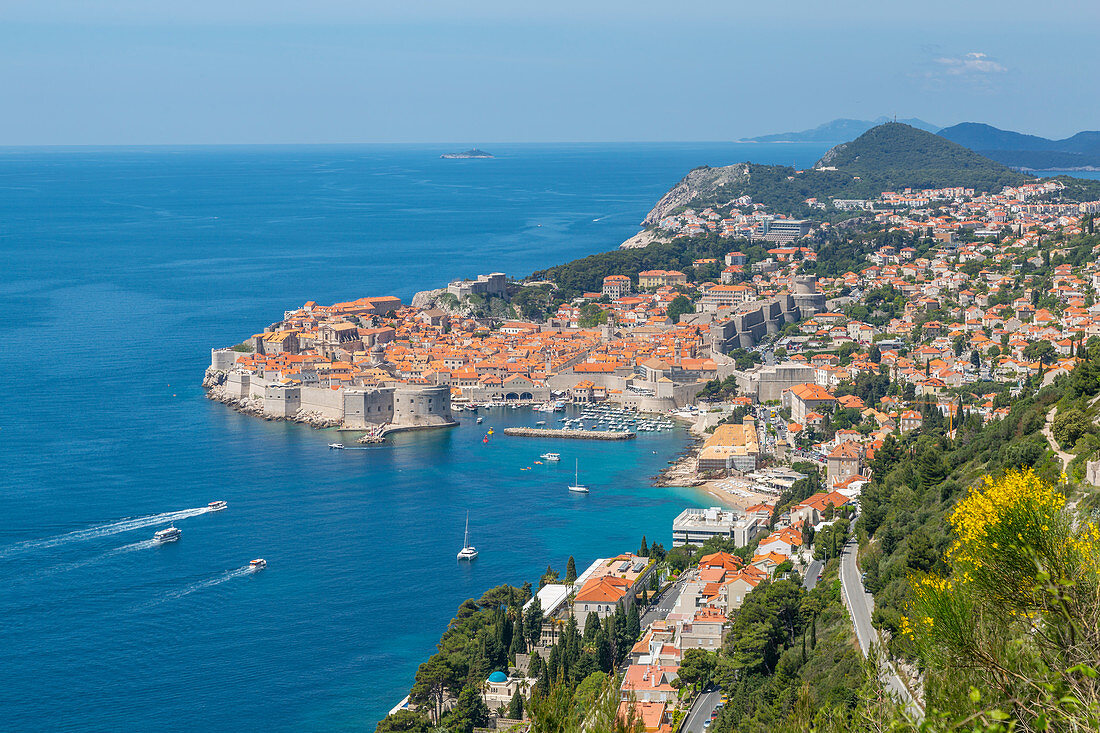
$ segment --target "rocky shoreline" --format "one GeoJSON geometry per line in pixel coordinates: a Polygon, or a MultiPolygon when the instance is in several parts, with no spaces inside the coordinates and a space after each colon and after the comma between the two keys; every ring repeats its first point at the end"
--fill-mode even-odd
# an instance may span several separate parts
{"type": "Polygon", "coordinates": [[[326,417],[316,412],[300,410],[290,418],[277,417],[264,413],[262,399],[238,398],[227,393],[223,387],[226,373],[207,369],[202,384],[206,390],[206,398],[221,403],[240,413],[270,421],[289,421],[320,429],[339,427],[343,424],[341,420],[326,417]]]}
{"type": "Polygon", "coordinates": [[[653,478],[653,486],[658,487],[696,487],[704,485],[705,481],[696,477],[696,473],[698,462],[698,455],[703,443],[702,439],[696,439],[679,454],[675,460],[670,462],[670,465],[653,478]]]}

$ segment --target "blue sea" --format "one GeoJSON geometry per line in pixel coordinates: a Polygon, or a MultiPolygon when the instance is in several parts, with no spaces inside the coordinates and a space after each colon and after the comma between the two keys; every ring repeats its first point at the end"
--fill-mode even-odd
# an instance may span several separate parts
{"type": "Polygon", "coordinates": [[[530,411],[489,412],[480,427],[466,412],[458,429],[397,436],[386,446],[330,452],[335,433],[244,417],[205,399],[199,385],[212,348],[238,342],[301,304],[391,293],[408,300],[415,291],[496,269],[515,275],[615,247],[629,235],[659,196],[693,166],[747,160],[810,165],[823,151],[822,146],[707,144],[490,146],[494,160],[439,160],[438,155],[461,146],[394,146],[0,149],[0,395],[0,496],[0,731],[117,731],[369,731],[404,694],[460,602],[500,583],[535,582],[548,564],[561,571],[571,553],[581,568],[597,557],[637,548],[642,536],[670,545],[672,517],[706,500],[692,489],[652,489],[649,480],[686,445],[683,430],[622,443],[553,443],[496,436],[484,443],[485,428],[535,422],[530,411]],[[456,563],[466,512],[480,557],[469,566],[456,563]],[[179,543],[154,547],[151,534],[174,520],[183,533],[179,543]],[[575,457],[591,495],[567,493],[575,457]],[[552,448],[564,454],[561,465],[535,465],[538,454],[552,448]],[[223,513],[201,511],[214,498],[230,503],[223,513]],[[261,573],[243,569],[257,556],[270,563],[261,573]]]}

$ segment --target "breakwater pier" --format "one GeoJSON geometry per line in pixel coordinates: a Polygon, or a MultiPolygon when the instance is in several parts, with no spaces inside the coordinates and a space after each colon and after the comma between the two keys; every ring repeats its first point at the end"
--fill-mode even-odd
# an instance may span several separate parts
{"type": "Polygon", "coordinates": [[[602,431],[580,430],[534,428],[518,427],[510,427],[503,430],[505,435],[520,437],[580,439],[593,440],[627,440],[636,438],[636,433],[628,431],[602,431]]]}

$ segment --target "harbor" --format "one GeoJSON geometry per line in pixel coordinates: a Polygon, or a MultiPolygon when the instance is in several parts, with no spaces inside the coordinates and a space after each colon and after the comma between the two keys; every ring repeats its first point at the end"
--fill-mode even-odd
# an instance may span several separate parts
{"type": "Polygon", "coordinates": [[[555,438],[612,441],[629,440],[637,437],[636,432],[624,431],[532,428],[522,427],[510,427],[503,430],[503,434],[515,437],[546,438],[555,438]]]}

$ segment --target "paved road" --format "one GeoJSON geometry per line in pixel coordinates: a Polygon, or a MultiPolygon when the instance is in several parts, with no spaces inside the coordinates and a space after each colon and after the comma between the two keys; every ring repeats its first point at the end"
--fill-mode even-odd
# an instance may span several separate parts
{"type": "Polygon", "coordinates": [[[819,560],[813,560],[808,565],[806,569],[806,574],[803,580],[804,587],[808,590],[813,590],[816,585],[818,576],[823,567],[823,561],[819,560]]]}
{"type": "MultiPolygon", "coordinates": [[[[879,643],[879,638],[871,620],[874,604],[873,596],[865,590],[856,560],[858,545],[856,539],[851,539],[845,545],[841,555],[840,576],[844,601],[850,612],[860,648],[864,656],[867,657],[872,641],[879,643]]],[[[880,671],[887,690],[891,692],[900,700],[904,701],[913,715],[921,715],[922,711],[891,665],[887,663],[880,671]]]]}
{"type": "Polygon", "coordinates": [[[718,688],[709,692],[705,692],[696,699],[681,730],[685,733],[701,733],[705,730],[703,725],[705,720],[710,719],[710,715],[720,701],[722,693],[718,688]]]}
{"type": "Polygon", "coordinates": [[[687,578],[682,577],[661,594],[640,619],[642,629],[646,628],[655,621],[662,620],[670,613],[682,591],[687,578]]]}

